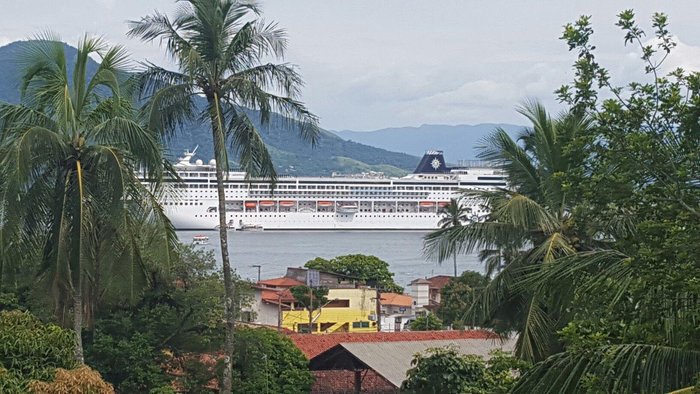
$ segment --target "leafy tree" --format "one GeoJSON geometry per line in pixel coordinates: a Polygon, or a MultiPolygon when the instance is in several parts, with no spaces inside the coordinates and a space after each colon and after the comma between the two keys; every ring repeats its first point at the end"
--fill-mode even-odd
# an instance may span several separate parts
{"type": "Polygon", "coordinates": [[[135,297],[135,285],[138,281],[140,258],[136,247],[138,233],[132,231],[133,222],[152,222],[162,229],[161,247],[172,245],[175,235],[151,190],[142,185],[135,172],[138,168],[150,179],[160,179],[163,172],[163,158],[158,137],[135,120],[137,114],[127,87],[125,70],[128,60],[124,49],[118,46],[108,47],[101,39],[86,37],[79,42],[76,63],[71,71],[68,67],[64,44],[49,34],[27,44],[19,57],[22,67],[21,86],[22,104],[0,104],[0,197],[0,206],[3,212],[13,212],[0,223],[2,249],[0,266],[39,259],[41,277],[50,289],[60,319],[72,308],[76,361],[84,362],[81,336],[84,314],[90,319],[108,284],[131,289],[125,293],[135,297]],[[98,56],[102,62],[92,74],[87,73],[90,56],[98,56]]]}
{"type": "MultiPolygon", "coordinates": [[[[443,259],[455,253],[471,252],[479,248],[497,252],[497,261],[505,258],[504,267],[485,288],[471,308],[468,320],[484,321],[503,333],[517,331],[516,355],[528,361],[541,360],[561,348],[555,333],[566,323],[565,294],[551,292],[546,288],[521,285],[531,272],[540,270],[557,259],[591,247],[598,241],[577,225],[574,207],[577,196],[568,193],[564,175],[582,172],[585,156],[580,152],[568,149],[568,144],[587,132],[591,120],[575,114],[564,114],[558,118],[552,118],[541,104],[531,101],[518,110],[532,123],[532,127],[523,131],[515,142],[503,129],[497,129],[486,141],[479,154],[480,158],[495,162],[508,178],[509,188],[484,191],[464,191],[464,199],[483,205],[489,213],[482,219],[459,226],[437,230],[426,237],[424,246],[427,254],[443,259]]],[[[601,228],[600,233],[609,234],[609,229],[601,228]]]]}
{"type": "Polygon", "coordinates": [[[0,366],[0,388],[3,393],[19,393],[26,392],[26,386],[30,380],[40,380],[49,381],[53,379],[57,368],[71,369],[77,365],[73,355],[73,336],[70,332],[52,324],[44,324],[28,312],[16,310],[0,312],[0,366]]]}
{"type": "Polygon", "coordinates": [[[427,331],[442,330],[443,326],[443,323],[435,314],[429,313],[424,316],[418,317],[410,323],[410,330],[415,331],[427,331]]]}
{"type": "Polygon", "coordinates": [[[419,353],[415,355],[411,363],[413,367],[407,372],[407,378],[402,384],[401,389],[406,392],[420,394],[454,393],[477,394],[490,394],[507,393],[517,380],[521,373],[527,370],[530,366],[527,362],[521,361],[506,353],[498,350],[490,354],[491,358],[486,362],[480,356],[460,354],[454,347],[428,349],[425,353],[419,353]]]}
{"type": "Polygon", "coordinates": [[[88,367],[84,365],[72,370],[57,369],[55,379],[50,382],[33,381],[28,384],[30,392],[36,394],[60,394],[65,393],[88,394],[115,394],[114,388],[108,383],[103,380],[99,373],[96,372],[88,367]]]}
{"type": "Polygon", "coordinates": [[[316,270],[337,273],[360,279],[370,285],[376,285],[381,291],[403,293],[403,288],[396,284],[393,279],[394,274],[389,271],[389,264],[375,256],[358,254],[338,256],[330,260],[328,260],[318,257],[305,263],[305,267],[316,270]]]}
{"type": "MultiPolygon", "coordinates": [[[[700,370],[700,333],[697,322],[700,315],[700,291],[696,279],[700,274],[698,238],[700,234],[700,189],[696,186],[700,176],[699,143],[700,74],[678,70],[663,76],[661,66],[675,45],[668,29],[667,16],[657,13],[652,18],[655,42],[647,45],[644,31],[635,21],[634,11],[628,10],[619,13],[617,25],[621,28],[625,42],[639,47],[648,79],[614,87],[608,71],[596,61],[590,18],[585,16],[565,27],[563,38],[578,57],[574,65],[575,82],[558,90],[559,98],[572,106],[572,110],[593,117],[596,126],[569,148],[586,152],[589,156],[586,176],[570,176],[571,193],[586,197],[577,210],[583,213],[579,219],[591,223],[614,223],[620,230],[599,248],[567,257],[531,278],[532,285],[574,294],[568,307],[572,312],[572,321],[562,329],[560,335],[567,347],[565,352],[553,355],[525,375],[513,392],[571,392],[588,390],[592,392],[666,392],[694,385],[700,370]]],[[[597,238],[606,239],[605,233],[597,233],[597,238]]]]}
{"type": "Polygon", "coordinates": [[[223,384],[223,392],[231,392],[231,365],[232,361],[235,306],[233,281],[229,257],[224,181],[230,168],[226,145],[228,141],[241,166],[249,176],[260,176],[274,180],[276,175],[271,158],[266,146],[245,109],[259,109],[261,123],[268,124],[273,111],[297,119],[292,123],[302,137],[314,143],[319,133],[315,118],[297,99],[302,81],[298,73],[288,64],[262,63],[268,58],[282,58],[286,45],[285,33],[274,24],[253,19],[261,14],[256,2],[240,2],[232,0],[189,0],[179,3],[177,16],[172,20],[159,12],[130,23],[129,36],[138,37],[145,41],[160,40],[177,64],[179,71],[171,71],[149,64],[141,79],[141,90],[148,103],[147,107],[150,124],[155,129],[172,131],[187,120],[208,121],[211,126],[216,164],[219,226],[225,290],[226,339],[225,343],[226,363],[223,384]],[[204,108],[197,108],[196,98],[203,95],[207,102],[204,108]]]}
{"type": "MultiPolygon", "coordinates": [[[[472,209],[462,204],[461,204],[459,200],[452,198],[446,206],[440,209],[439,213],[443,216],[438,223],[438,226],[442,229],[461,226],[470,219],[469,214],[472,209]]],[[[458,277],[457,264],[457,248],[453,248],[455,252],[452,254],[454,267],[454,277],[458,277]]]]}
{"type": "MultiPolygon", "coordinates": [[[[444,324],[454,326],[452,328],[463,327],[465,323],[464,319],[476,298],[489,283],[489,278],[477,272],[471,271],[465,271],[459,276],[449,281],[441,290],[440,305],[436,313],[442,320],[444,324]]],[[[473,320],[471,326],[477,325],[473,320]]]]}
{"type": "Polygon", "coordinates": [[[328,288],[322,287],[311,288],[305,285],[291,287],[290,290],[296,302],[302,305],[309,312],[309,325],[308,327],[309,333],[312,333],[313,321],[313,312],[319,309],[328,302],[327,296],[328,294],[328,288]]]}
{"type": "Polygon", "coordinates": [[[238,391],[248,393],[260,392],[289,393],[309,393],[314,379],[308,369],[308,362],[305,357],[289,338],[273,330],[262,328],[249,328],[239,327],[236,332],[236,344],[238,349],[234,366],[234,381],[238,391]]]}
{"type": "MultiPolygon", "coordinates": [[[[86,348],[87,361],[122,392],[146,392],[168,386],[172,379],[161,367],[171,361],[170,353],[175,357],[190,353],[214,352],[221,348],[224,339],[222,330],[224,290],[220,275],[215,269],[216,263],[213,252],[195,249],[188,245],[179,245],[170,270],[166,271],[159,270],[148,272],[154,286],[135,307],[114,308],[98,317],[92,337],[86,348]]],[[[183,379],[187,381],[193,392],[201,388],[195,375],[201,375],[194,366],[183,379]]],[[[239,282],[236,286],[238,300],[243,303],[250,301],[246,286],[239,282]]],[[[215,376],[207,369],[207,381],[215,376]]]]}

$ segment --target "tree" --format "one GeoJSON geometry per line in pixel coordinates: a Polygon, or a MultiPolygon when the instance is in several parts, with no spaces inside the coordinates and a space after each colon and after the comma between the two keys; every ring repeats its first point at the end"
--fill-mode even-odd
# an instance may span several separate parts
{"type": "Polygon", "coordinates": [[[179,3],[177,16],[173,20],[157,12],[138,21],[131,21],[128,35],[147,41],[159,40],[164,44],[169,55],[176,61],[179,71],[169,71],[151,64],[142,74],[141,85],[143,96],[148,99],[147,109],[151,127],[174,132],[176,127],[189,120],[207,121],[211,124],[216,164],[219,228],[226,299],[225,313],[227,322],[225,347],[226,363],[222,391],[231,392],[231,366],[233,354],[234,310],[234,288],[229,258],[224,180],[228,177],[229,159],[226,147],[228,141],[241,166],[249,176],[260,176],[274,180],[276,175],[270,155],[246,109],[259,109],[262,124],[268,123],[274,110],[294,119],[293,124],[302,137],[314,143],[319,133],[315,118],[297,98],[302,81],[298,73],[288,64],[262,63],[267,57],[282,58],[286,45],[285,33],[274,24],[253,19],[261,15],[257,3],[228,0],[187,0],[179,3]],[[203,108],[197,107],[196,100],[200,95],[204,96],[206,104],[203,108]]]}
{"type": "Polygon", "coordinates": [[[419,353],[415,355],[411,363],[412,367],[407,373],[407,379],[402,383],[401,390],[409,393],[424,394],[451,393],[480,394],[492,394],[507,393],[517,380],[520,375],[531,366],[527,363],[516,359],[512,356],[501,351],[492,352],[488,361],[478,356],[461,354],[453,347],[427,349],[425,353],[419,353]]]}
{"type": "Polygon", "coordinates": [[[262,328],[249,328],[239,327],[236,332],[237,351],[234,370],[235,374],[234,378],[235,384],[239,391],[247,393],[259,392],[284,393],[309,393],[314,378],[308,368],[308,362],[303,354],[290,339],[273,330],[262,328]]]}
{"type": "MultiPolygon", "coordinates": [[[[213,252],[196,249],[192,246],[179,244],[168,271],[159,269],[161,263],[146,267],[152,286],[135,306],[125,305],[113,305],[97,317],[91,340],[86,345],[87,361],[121,392],[146,392],[170,386],[173,379],[162,366],[171,366],[184,359],[184,380],[193,392],[201,389],[201,375],[207,383],[216,376],[208,367],[199,368],[189,355],[214,353],[222,347],[224,341],[223,328],[223,305],[224,291],[220,273],[216,271],[216,263],[213,252]]],[[[249,289],[239,281],[236,285],[237,300],[244,304],[250,300],[249,289]]]]}
{"type": "MultiPolygon", "coordinates": [[[[489,278],[477,272],[471,271],[465,271],[459,276],[449,281],[441,290],[440,305],[436,313],[442,320],[444,324],[453,326],[453,328],[462,327],[467,323],[471,323],[472,327],[477,325],[475,321],[467,322],[464,319],[478,295],[489,284],[489,278]]],[[[480,326],[484,322],[478,322],[480,326]]]]}
{"type": "Polygon", "coordinates": [[[429,313],[424,316],[418,317],[410,323],[410,330],[415,331],[428,331],[443,330],[443,323],[435,314],[429,313]]]}
{"type": "Polygon", "coordinates": [[[71,369],[77,366],[76,362],[73,356],[73,336],[70,332],[52,324],[44,324],[28,312],[16,310],[0,312],[0,341],[3,345],[0,349],[0,391],[10,393],[19,393],[26,392],[26,385],[33,380],[52,380],[57,368],[71,369]]]}
{"type": "MultiPolygon", "coordinates": [[[[567,149],[570,142],[575,140],[590,127],[590,119],[569,112],[553,119],[541,104],[531,101],[518,110],[533,126],[523,131],[515,142],[503,129],[498,129],[486,139],[484,146],[480,148],[479,157],[495,163],[507,176],[509,188],[480,191],[466,191],[462,198],[483,206],[489,213],[485,218],[464,225],[437,230],[426,237],[424,247],[428,255],[443,259],[455,253],[471,252],[478,249],[496,251],[497,260],[507,259],[503,268],[479,295],[469,312],[468,320],[485,321],[502,333],[518,331],[515,355],[529,361],[539,361],[561,348],[555,332],[566,324],[565,294],[548,292],[546,288],[525,286],[524,282],[530,273],[539,270],[557,259],[587,248],[598,241],[579,227],[573,209],[577,196],[569,193],[564,174],[582,173],[585,155],[579,151],[567,149]]],[[[603,228],[600,233],[609,234],[608,229],[603,228]]]]}
{"type": "MultiPolygon", "coordinates": [[[[468,215],[471,211],[471,209],[461,204],[459,200],[452,198],[446,206],[440,209],[439,213],[443,216],[438,223],[438,226],[442,229],[461,226],[470,219],[468,215]]],[[[458,277],[457,264],[457,248],[452,248],[456,251],[452,254],[454,267],[454,277],[458,277]]]]}
{"type": "Polygon", "coordinates": [[[308,333],[313,333],[313,311],[320,309],[324,305],[328,302],[327,296],[328,294],[328,289],[324,287],[311,288],[305,285],[291,287],[290,290],[296,302],[302,305],[307,310],[309,314],[308,333]]]}
{"type": "Polygon", "coordinates": [[[305,263],[305,267],[312,269],[340,274],[359,279],[370,285],[376,286],[379,289],[386,292],[392,292],[403,293],[403,288],[396,284],[393,279],[394,274],[389,271],[389,264],[375,256],[356,254],[338,256],[330,260],[326,260],[318,257],[305,263]]]}
{"type": "Polygon", "coordinates": [[[591,223],[613,223],[622,228],[604,247],[570,256],[531,278],[534,285],[573,293],[572,320],[561,332],[567,351],[550,356],[523,377],[513,392],[552,392],[555,381],[557,391],[626,392],[669,392],[696,384],[700,366],[700,332],[697,323],[700,313],[700,291],[695,280],[700,274],[698,238],[700,234],[700,191],[696,181],[700,179],[699,134],[700,75],[677,69],[663,76],[661,66],[676,45],[669,32],[666,15],[658,13],[651,18],[655,38],[653,44],[646,43],[645,32],[635,21],[634,11],[628,10],[619,13],[617,25],[621,28],[625,42],[639,47],[646,74],[645,80],[621,86],[612,85],[609,72],[597,62],[591,38],[593,30],[587,15],[565,27],[563,37],[570,49],[578,52],[574,83],[558,90],[559,98],[578,112],[588,114],[597,124],[581,142],[570,147],[584,151],[589,155],[587,176],[571,178],[572,192],[585,196],[584,202],[592,208],[582,218],[591,223]]]}
{"type": "Polygon", "coordinates": [[[19,57],[22,68],[21,86],[22,104],[0,104],[1,133],[0,210],[13,213],[4,216],[0,225],[2,249],[9,252],[0,257],[3,265],[12,263],[15,256],[25,254],[40,261],[41,277],[51,289],[57,316],[62,317],[70,306],[72,310],[76,360],[83,362],[82,338],[83,316],[91,318],[107,284],[124,287],[131,301],[136,297],[140,258],[136,247],[138,234],[132,231],[135,222],[148,222],[161,229],[160,245],[167,248],[177,237],[157,202],[152,190],[144,187],[136,175],[137,168],[146,177],[157,182],[163,175],[163,158],[157,135],[138,123],[126,79],[127,55],[121,46],[108,47],[101,39],[86,37],[79,42],[76,63],[71,71],[68,67],[64,45],[55,36],[45,35],[27,44],[19,57]],[[102,62],[93,73],[88,73],[90,56],[98,56],[102,62]]]}

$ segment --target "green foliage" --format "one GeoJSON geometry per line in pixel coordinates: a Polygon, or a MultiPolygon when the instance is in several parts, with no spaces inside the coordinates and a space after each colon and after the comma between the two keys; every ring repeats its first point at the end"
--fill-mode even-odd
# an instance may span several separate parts
{"type": "Polygon", "coordinates": [[[403,288],[397,285],[393,279],[394,274],[389,271],[389,264],[375,256],[356,254],[338,256],[330,260],[326,260],[318,257],[305,263],[305,267],[322,271],[337,273],[360,279],[370,285],[376,286],[381,290],[387,292],[392,292],[403,293],[403,288]]]}
{"type": "Polygon", "coordinates": [[[508,393],[515,383],[520,375],[530,367],[529,363],[516,359],[508,354],[501,351],[496,351],[491,354],[491,358],[486,362],[479,356],[459,354],[454,347],[428,349],[425,353],[419,353],[415,355],[411,363],[413,367],[407,372],[407,378],[402,384],[401,389],[407,393],[424,394],[452,393],[473,394],[491,394],[508,393]]]}
{"type": "Polygon", "coordinates": [[[440,306],[436,312],[437,316],[441,318],[445,325],[462,326],[466,323],[474,327],[477,322],[473,321],[465,321],[465,317],[472,306],[475,300],[489,282],[489,278],[477,272],[471,271],[465,271],[458,277],[451,279],[450,282],[441,289],[440,306]]]}
{"type": "Polygon", "coordinates": [[[237,391],[249,393],[309,393],[314,379],[308,369],[308,362],[305,357],[289,338],[272,330],[261,328],[245,328],[241,327],[236,330],[236,356],[234,366],[234,378],[237,391]]]}
{"type": "Polygon", "coordinates": [[[435,314],[429,313],[427,315],[418,317],[410,323],[410,330],[415,331],[427,331],[442,330],[444,325],[442,321],[435,314]]]}
{"type": "Polygon", "coordinates": [[[48,381],[53,379],[56,368],[70,369],[77,365],[74,359],[73,350],[74,337],[72,332],[63,329],[53,324],[44,324],[28,312],[14,311],[0,311],[0,387],[2,392],[23,392],[25,385],[31,380],[41,380],[48,381]]]}
{"type": "MultiPolygon", "coordinates": [[[[212,352],[219,350],[223,343],[222,321],[223,317],[223,286],[219,272],[215,271],[216,264],[213,253],[200,250],[188,245],[180,245],[168,271],[153,266],[154,271],[149,273],[156,287],[146,294],[136,307],[114,308],[97,319],[91,341],[86,346],[87,360],[122,392],[146,392],[159,389],[173,380],[163,372],[162,365],[169,360],[163,352],[179,354],[187,353],[212,352]]],[[[242,282],[236,285],[238,299],[244,306],[250,299],[249,289],[242,282]]],[[[184,377],[193,390],[198,390],[198,377],[202,372],[192,365],[191,374],[184,377]]],[[[209,370],[207,381],[213,377],[209,370]]]]}
{"type": "Polygon", "coordinates": [[[305,308],[311,311],[318,309],[329,301],[327,297],[329,291],[328,288],[323,287],[311,288],[305,285],[291,287],[290,290],[296,302],[301,304],[305,308]]]}
{"type": "Polygon", "coordinates": [[[577,216],[577,226],[586,226],[596,237],[596,248],[560,259],[548,269],[530,277],[530,284],[572,296],[564,306],[570,314],[569,323],[560,329],[559,335],[567,351],[550,356],[522,378],[513,392],[566,392],[587,390],[591,392],[668,392],[693,385],[700,368],[700,288],[697,282],[700,271],[698,259],[700,231],[700,152],[697,148],[700,144],[700,74],[676,70],[662,76],[662,64],[675,45],[667,28],[668,22],[665,14],[655,13],[651,19],[656,44],[649,46],[645,31],[637,24],[633,10],[625,10],[618,15],[618,25],[624,36],[624,44],[638,47],[646,78],[623,86],[613,86],[609,72],[597,62],[590,18],[585,16],[566,26],[562,39],[577,53],[574,82],[557,91],[560,100],[570,105],[573,112],[589,115],[596,124],[579,139],[570,143],[568,150],[586,153],[586,172],[564,174],[571,195],[578,196],[578,204],[571,209],[577,216]]]}

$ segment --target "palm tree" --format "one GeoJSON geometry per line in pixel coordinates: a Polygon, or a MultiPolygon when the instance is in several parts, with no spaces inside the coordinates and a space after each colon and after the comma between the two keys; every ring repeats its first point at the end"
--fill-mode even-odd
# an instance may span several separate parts
{"type": "Polygon", "coordinates": [[[283,56],[287,43],[285,33],[274,24],[254,19],[261,14],[255,1],[215,0],[185,0],[180,3],[174,20],[158,12],[130,23],[129,35],[147,41],[160,40],[177,64],[179,71],[170,71],[149,63],[142,75],[141,86],[143,96],[148,99],[147,108],[152,127],[172,132],[180,125],[192,120],[205,121],[211,125],[216,165],[219,227],[225,287],[226,328],[224,377],[221,391],[230,392],[234,321],[234,292],[229,259],[224,181],[228,175],[229,159],[226,147],[227,141],[248,176],[258,176],[269,179],[274,183],[276,175],[270,155],[247,110],[259,109],[261,123],[268,124],[274,112],[278,112],[306,139],[315,144],[318,133],[316,118],[297,99],[302,82],[301,77],[290,64],[263,63],[264,59],[271,57],[279,59],[283,56]],[[198,107],[197,100],[202,95],[207,103],[198,107]]]}
{"type": "Polygon", "coordinates": [[[3,214],[0,229],[4,246],[9,244],[38,248],[35,254],[41,262],[40,272],[51,288],[58,311],[71,305],[75,335],[75,358],[82,363],[83,355],[81,334],[84,314],[90,316],[111,277],[120,275],[131,283],[122,283],[127,294],[134,296],[140,253],[135,249],[136,235],[131,229],[135,221],[146,221],[161,227],[169,245],[175,240],[173,231],[150,190],[142,185],[134,172],[140,169],[147,178],[158,180],[163,174],[163,159],[158,137],[135,120],[137,113],[127,87],[127,54],[121,46],[109,47],[100,39],[85,37],[79,43],[74,67],[69,67],[65,45],[55,36],[45,35],[26,44],[19,58],[23,71],[21,81],[21,104],[0,104],[0,181],[0,210],[3,214]],[[101,64],[91,71],[91,56],[99,57],[101,64]]]}
{"type": "Polygon", "coordinates": [[[480,153],[480,158],[496,163],[508,178],[509,188],[485,191],[467,191],[461,197],[467,201],[485,206],[490,214],[481,220],[439,230],[425,239],[425,250],[428,255],[443,259],[457,253],[468,253],[478,250],[489,250],[481,255],[493,264],[491,256],[497,255],[498,263],[506,263],[477,299],[470,312],[483,314],[477,319],[507,330],[515,327],[519,334],[515,353],[523,359],[534,361],[543,359],[559,347],[555,334],[566,318],[562,299],[540,288],[522,286],[530,273],[559,258],[572,254],[585,247],[587,239],[579,233],[574,224],[570,206],[572,196],[567,195],[562,179],[564,174],[582,165],[582,159],[564,149],[568,143],[590,125],[588,120],[567,113],[553,120],[540,103],[527,103],[518,111],[532,122],[532,127],[523,131],[515,142],[503,129],[497,129],[487,140],[480,153]]]}
{"type": "MultiPolygon", "coordinates": [[[[468,214],[471,213],[471,209],[461,204],[459,200],[452,198],[447,205],[441,208],[439,213],[443,216],[437,224],[442,230],[460,226],[469,220],[468,214]]],[[[454,277],[458,277],[457,262],[457,251],[456,250],[452,253],[454,269],[454,277]]],[[[428,234],[425,239],[430,239],[433,234],[428,234]]],[[[446,234],[442,232],[438,234],[446,234]]]]}

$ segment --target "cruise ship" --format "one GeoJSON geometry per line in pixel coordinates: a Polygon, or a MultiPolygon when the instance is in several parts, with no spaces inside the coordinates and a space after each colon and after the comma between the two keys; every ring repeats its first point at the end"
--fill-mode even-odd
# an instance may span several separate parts
{"type": "MultiPolygon", "coordinates": [[[[506,186],[505,176],[497,169],[483,162],[463,162],[457,167],[448,167],[441,151],[427,151],[413,173],[404,177],[386,177],[379,173],[366,173],[354,175],[336,175],[329,177],[279,177],[274,190],[265,180],[247,179],[244,172],[229,172],[225,185],[227,226],[234,230],[435,230],[441,218],[441,208],[465,189],[492,189],[506,186]]],[[[187,151],[174,166],[182,180],[167,193],[162,201],[166,212],[177,230],[213,230],[218,228],[218,204],[214,160],[206,164],[199,160],[191,162],[197,148],[191,152],[187,151]]],[[[469,206],[471,216],[477,218],[486,213],[480,205],[469,206]]]]}

